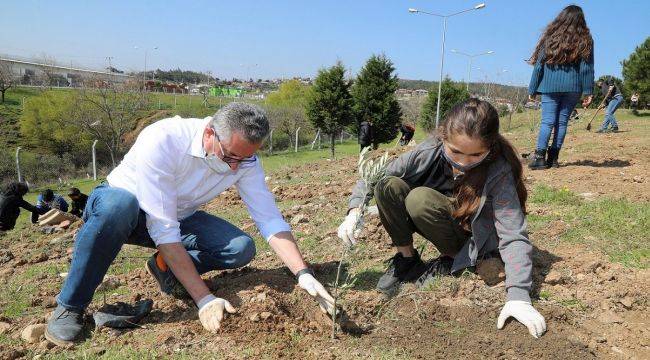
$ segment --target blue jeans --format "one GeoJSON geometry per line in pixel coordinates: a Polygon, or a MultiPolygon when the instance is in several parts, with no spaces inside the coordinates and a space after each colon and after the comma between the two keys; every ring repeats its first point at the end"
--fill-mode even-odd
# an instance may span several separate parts
{"type": "MultiPolygon", "coordinates": [[[[83,217],[84,223],[77,235],[69,274],[57,299],[57,303],[70,310],[80,311],[86,308],[91,301],[96,288],[102,281],[109,267],[125,243],[154,248],[155,246],[147,231],[145,213],[140,210],[137,198],[127,191],[119,188],[113,188],[105,183],[95,188],[88,200],[83,217]]],[[[246,265],[254,258],[256,250],[253,239],[237,227],[220,218],[199,211],[180,222],[182,243],[200,274],[213,270],[238,268],[246,265]]]]}
{"type": "Polygon", "coordinates": [[[601,126],[601,129],[604,130],[608,128],[611,125],[612,128],[618,128],[617,122],[614,116],[614,113],[623,102],[623,95],[615,95],[610,101],[607,106],[605,115],[604,120],[601,126]]]}
{"type": "Polygon", "coordinates": [[[562,147],[566,134],[568,121],[572,112],[581,96],[581,93],[550,93],[541,95],[541,123],[536,146],[536,150],[546,150],[552,131],[553,133],[553,139],[551,147],[558,150],[562,147]]]}

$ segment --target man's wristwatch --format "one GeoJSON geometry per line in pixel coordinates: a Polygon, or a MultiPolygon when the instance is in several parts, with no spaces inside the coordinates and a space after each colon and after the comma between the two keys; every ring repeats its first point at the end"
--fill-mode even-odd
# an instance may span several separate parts
{"type": "Polygon", "coordinates": [[[314,276],[314,273],[312,269],[308,267],[298,271],[295,275],[296,279],[298,279],[301,275],[305,274],[309,274],[313,276],[314,276]]]}

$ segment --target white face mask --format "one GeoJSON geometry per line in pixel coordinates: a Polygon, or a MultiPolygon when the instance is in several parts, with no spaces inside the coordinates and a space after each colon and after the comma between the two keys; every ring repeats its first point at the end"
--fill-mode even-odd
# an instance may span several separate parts
{"type": "Polygon", "coordinates": [[[486,159],[490,152],[489,150],[481,159],[480,159],[474,163],[462,165],[453,160],[449,154],[448,155],[446,149],[443,145],[443,155],[447,161],[451,164],[451,166],[464,173],[465,173],[478,166],[486,159]]]}
{"type": "Polygon", "coordinates": [[[216,141],[216,135],[213,141],[213,150],[212,154],[207,155],[203,160],[210,169],[219,174],[225,174],[232,171],[231,167],[229,165],[216,155],[215,147],[214,145],[216,141]]]}

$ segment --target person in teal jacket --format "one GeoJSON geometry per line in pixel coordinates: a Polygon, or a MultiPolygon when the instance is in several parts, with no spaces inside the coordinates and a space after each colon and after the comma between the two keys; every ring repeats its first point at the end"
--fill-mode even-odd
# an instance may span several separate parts
{"type": "Polygon", "coordinates": [[[587,26],[583,11],[579,6],[571,5],[563,9],[557,17],[547,26],[536,47],[529,61],[534,66],[528,90],[530,100],[534,101],[537,94],[541,94],[542,116],[535,153],[528,167],[535,170],[559,167],[558,159],[564,140],[570,116],[581,96],[585,96],[582,106],[588,106],[592,100],[594,72],[593,39],[587,26]],[[547,146],[553,132],[553,139],[550,147],[547,146]]]}

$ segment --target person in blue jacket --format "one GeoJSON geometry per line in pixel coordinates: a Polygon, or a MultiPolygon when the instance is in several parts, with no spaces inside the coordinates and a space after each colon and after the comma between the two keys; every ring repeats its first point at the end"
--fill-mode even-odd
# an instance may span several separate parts
{"type": "Polygon", "coordinates": [[[50,210],[55,209],[59,210],[63,212],[68,212],[68,204],[62,196],[54,193],[51,189],[45,189],[37,198],[36,208],[38,209],[38,213],[32,213],[32,222],[37,222],[39,213],[43,214],[50,210]]]}
{"type": "Polygon", "coordinates": [[[593,40],[581,7],[574,5],[570,5],[563,9],[557,17],[547,26],[538,43],[529,61],[534,66],[528,90],[530,100],[534,101],[537,94],[541,94],[542,112],[540,129],[537,140],[536,150],[528,167],[534,170],[546,169],[552,167],[559,167],[558,158],[566,134],[568,121],[572,112],[580,99],[584,94],[583,106],[588,106],[592,100],[594,72],[593,40]],[[553,139],[549,148],[548,143],[553,132],[553,139]]]}

